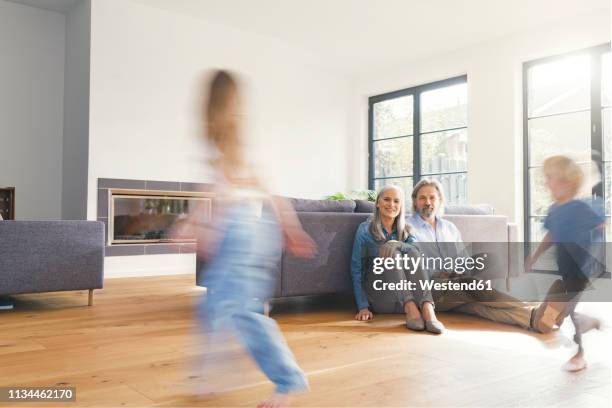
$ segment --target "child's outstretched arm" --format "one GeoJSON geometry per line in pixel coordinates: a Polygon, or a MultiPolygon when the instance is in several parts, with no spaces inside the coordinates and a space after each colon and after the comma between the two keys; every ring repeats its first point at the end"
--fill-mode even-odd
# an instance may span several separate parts
{"type": "Polygon", "coordinates": [[[277,196],[273,196],[271,200],[273,207],[282,229],[285,240],[285,246],[288,251],[299,257],[311,258],[316,253],[316,245],[310,236],[303,230],[300,222],[291,204],[284,198],[277,196]]]}
{"type": "Polygon", "coordinates": [[[533,255],[528,256],[525,261],[525,271],[527,272],[531,271],[533,266],[537,261],[541,255],[553,245],[552,239],[552,235],[548,231],[537,248],[533,255]]]}
{"type": "MultiPolygon", "coordinates": [[[[265,186],[257,176],[253,176],[248,182],[260,190],[264,192],[270,197],[269,201],[278,220],[283,234],[285,248],[294,255],[304,258],[310,258],[314,256],[316,252],[316,244],[308,234],[304,231],[292,205],[288,200],[282,197],[271,195],[265,186]]],[[[254,174],[255,170],[250,173],[254,174]]]]}

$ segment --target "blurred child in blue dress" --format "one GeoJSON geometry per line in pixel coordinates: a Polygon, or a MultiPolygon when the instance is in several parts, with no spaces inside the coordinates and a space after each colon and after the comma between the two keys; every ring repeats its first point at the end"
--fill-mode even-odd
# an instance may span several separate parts
{"type": "Polygon", "coordinates": [[[314,242],[303,230],[290,204],[282,199],[270,196],[256,177],[254,167],[249,165],[241,134],[241,103],[238,83],[233,75],[225,71],[215,72],[210,85],[206,87],[207,100],[203,114],[206,125],[206,139],[214,153],[211,165],[215,177],[213,210],[209,221],[196,211],[190,218],[191,223],[197,226],[199,256],[205,259],[204,284],[208,290],[198,313],[207,340],[204,368],[210,378],[228,376],[242,377],[244,382],[245,375],[230,367],[235,354],[224,354],[233,338],[250,355],[260,369],[275,385],[275,394],[257,406],[268,408],[284,407],[289,404],[290,394],[308,390],[308,382],[285,341],[275,321],[264,314],[265,301],[272,296],[276,283],[274,271],[280,258],[283,246],[294,255],[308,257],[314,254],[314,242]],[[215,352],[223,357],[214,359],[215,352]]]}

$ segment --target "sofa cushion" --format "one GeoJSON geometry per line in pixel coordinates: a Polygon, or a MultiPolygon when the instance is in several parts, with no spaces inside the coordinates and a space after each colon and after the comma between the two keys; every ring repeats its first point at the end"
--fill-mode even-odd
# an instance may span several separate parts
{"type": "Polygon", "coordinates": [[[374,212],[375,205],[374,202],[366,200],[358,199],[359,200],[355,200],[356,207],[354,212],[357,213],[368,213],[370,214],[374,212]]]}
{"type": "Polygon", "coordinates": [[[456,215],[446,214],[442,217],[454,223],[460,231],[463,242],[507,242],[508,238],[508,220],[506,216],[492,215],[456,215]]]}
{"type": "Polygon", "coordinates": [[[450,205],[445,207],[445,214],[452,215],[494,215],[494,209],[491,205],[487,204],[475,204],[473,205],[450,205]]]}
{"type": "Polygon", "coordinates": [[[352,200],[320,200],[312,199],[290,198],[289,199],[296,212],[353,212],[355,208],[355,202],[352,200]]]}

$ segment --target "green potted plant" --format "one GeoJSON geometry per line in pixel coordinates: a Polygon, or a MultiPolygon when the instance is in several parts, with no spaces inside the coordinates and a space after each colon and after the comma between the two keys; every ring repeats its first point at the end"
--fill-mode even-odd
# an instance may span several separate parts
{"type": "Polygon", "coordinates": [[[326,199],[331,200],[365,200],[369,201],[374,202],[376,198],[376,192],[372,190],[356,190],[346,193],[338,192],[333,194],[326,197],[326,199]]]}

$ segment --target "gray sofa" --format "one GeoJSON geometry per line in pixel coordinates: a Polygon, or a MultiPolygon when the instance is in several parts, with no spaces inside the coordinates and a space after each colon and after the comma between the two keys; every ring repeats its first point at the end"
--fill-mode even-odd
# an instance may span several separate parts
{"type": "MultiPolygon", "coordinates": [[[[361,200],[347,200],[339,201],[296,199],[290,198],[305,231],[313,238],[319,250],[313,259],[300,259],[288,253],[283,254],[276,270],[277,284],[274,296],[278,298],[343,293],[353,293],[350,274],[350,260],[355,233],[359,225],[369,217],[373,209],[373,203],[361,200]]],[[[517,233],[516,224],[509,224],[506,216],[493,215],[493,209],[488,205],[448,207],[446,218],[455,223],[460,231],[465,242],[473,242],[471,253],[490,252],[492,242],[496,246],[495,251],[499,254],[500,248],[505,249],[493,266],[492,277],[497,278],[502,277],[506,286],[511,268],[508,255],[508,242],[516,241],[517,233]],[[481,247],[476,243],[482,243],[481,247]]],[[[201,286],[203,280],[201,264],[197,268],[196,282],[201,286]]]]}
{"type": "Polygon", "coordinates": [[[104,224],[96,221],[0,221],[0,295],[7,295],[27,293],[79,290],[89,290],[88,305],[93,303],[93,290],[103,288],[104,256],[104,224]]]}
{"type": "MultiPolygon", "coordinates": [[[[275,297],[280,298],[286,297],[340,293],[351,293],[350,261],[354,237],[358,226],[370,216],[373,207],[371,203],[347,200],[326,206],[325,200],[311,200],[291,199],[304,229],[314,240],[318,247],[318,254],[312,259],[301,259],[287,253],[283,254],[277,273],[278,281],[275,297]]],[[[462,235],[463,241],[473,243],[471,253],[489,252],[492,242],[498,257],[490,277],[507,279],[510,274],[510,269],[507,243],[516,241],[517,233],[517,225],[509,223],[506,216],[494,215],[491,206],[479,206],[449,207],[444,217],[456,224],[462,235]],[[504,253],[500,253],[500,248],[505,249],[504,253]]]]}

